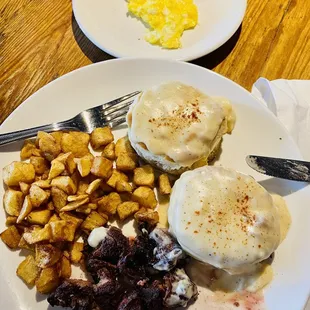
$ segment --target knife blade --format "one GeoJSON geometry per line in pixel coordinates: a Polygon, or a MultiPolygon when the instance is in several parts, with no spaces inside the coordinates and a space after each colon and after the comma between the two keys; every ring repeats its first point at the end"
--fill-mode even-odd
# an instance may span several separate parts
{"type": "Polygon", "coordinates": [[[279,158],[258,156],[254,155],[249,155],[246,157],[246,161],[249,166],[258,172],[271,176],[279,178],[297,181],[310,182],[310,162],[303,161],[290,159],[279,158]]]}

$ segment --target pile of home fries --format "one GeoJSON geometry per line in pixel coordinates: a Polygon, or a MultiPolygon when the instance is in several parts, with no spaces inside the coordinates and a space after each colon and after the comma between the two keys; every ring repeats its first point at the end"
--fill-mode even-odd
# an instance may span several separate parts
{"type": "MultiPolygon", "coordinates": [[[[83,244],[80,240],[82,235],[87,236],[93,229],[104,225],[110,220],[117,220],[122,221],[132,216],[139,222],[146,222],[154,226],[159,220],[159,216],[156,210],[157,200],[154,191],[156,181],[153,169],[150,165],[139,166],[138,158],[126,136],[114,142],[114,137],[109,127],[95,129],[90,135],[82,132],[56,132],[52,133],[38,132],[36,141],[26,140],[20,154],[21,161],[16,161],[3,168],[3,180],[6,188],[3,200],[5,211],[7,215],[6,222],[7,229],[1,233],[1,239],[10,249],[26,249],[30,252],[17,268],[17,275],[29,286],[35,286],[40,293],[46,294],[51,292],[61,283],[62,279],[71,278],[71,264],[83,264],[83,244]],[[92,154],[97,152],[98,156],[92,154]]],[[[158,187],[160,194],[169,195],[171,191],[168,175],[163,174],[158,177],[158,187]]]]}

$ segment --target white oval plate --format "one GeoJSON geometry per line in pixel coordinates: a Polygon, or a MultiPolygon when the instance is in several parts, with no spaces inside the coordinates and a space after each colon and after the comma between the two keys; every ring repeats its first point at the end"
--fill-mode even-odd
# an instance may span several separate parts
{"type": "Polygon", "coordinates": [[[245,13],[247,0],[194,0],[198,8],[199,18],[199,24],[192,30],[185,31],[182,37],[182,48],[174,50],[161,49],[161,47],[152,45],[144,40],[147,29],[140,20],[128,16],[127,4],[126,0],[73,0],[72,4],[75,17],[79,26],[87,37],[98,47],[108,53],[116,57],[126,57],[161,58],[188,61],[201,57],[215,50],[223,44],[236,32],[242,21],[245,13]]]}
{"type": "MultiPolygon", "coordinates": [[[[266,188],[283,196],[286,200],[292,216],[292,225],[287,237],[276,252],[274,264],[275,277],[265,292],[267,307],[271,310],[302,310],[308,296],[310,285],[310,249],[309,245],[310,227],[309,189],[305,184],[266,177],[255,172],[246,165],[245,156],[251,154],[292,158],[301,158],[300,152],[284,128],[270,112],[245,90],[233,82],[213,72],[190,64],[171,61],[139,59],[119,59],[96,64],[79,69],[56,80],[35,93],[10,115],[0,128],[1,133],[49,123],[67,119],[81,111],[134,91],[144,89],[162,82],[176,80],[192,85],[213,96],[224,96],[232,101],[237,115],[237,123],[232,135],[225,135],[221,155],[218,163],[252,175],[266,188]]],[[[25,285],[15,274],[17,265],[23,258],[16,252],[9,251],[4,244],[0,241],[0,309],[47,310],[47,302],[34,292],[36,290],[29,291],[25,285]]],[[[15,160],[19,160],[20,142],[0,149],[0,162],[2,167],[15,160]]],[[[205,309],[206,297],[203,290],[191,309],[205,309]]],[[[0,232],[5,228],[5,220],[4,209],[0,209],[0,232]]],[[[114,131],[116,138],[126,135],[126,128],[114,131]]],[[[5,190],[0,185],[0,201],[5,190]]]]}

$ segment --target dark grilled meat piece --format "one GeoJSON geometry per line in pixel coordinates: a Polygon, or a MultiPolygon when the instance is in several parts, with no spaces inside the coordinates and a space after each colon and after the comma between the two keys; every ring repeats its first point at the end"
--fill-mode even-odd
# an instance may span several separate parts
{"type": "Polygon", "coordinates": [[[143,222],[139,221],[137,224],[137,227],[139,231],[143,232],[144,230],[148,232],[149,233],[154,229],[154,225],[151,225],[151,224],[147,222],[143,222]]]}
{"type": "Polygon", "coordinates": [[[74,310],[91,310],[97,307],[94,303],[92,285],[89,281],[79,280],[66,280],[52,293],[50,295],[47,300],[53,306],[69,307],[74,310]]]}
{"type": "Polygon", "coordinates": [[[141,287],[137,290],[139,290],[139,296],[141,297],[144,308],[142,309],[146,309],[159,310],[163,309],[163,299],[165,294],[165,290],[162,284],[158,281],[154,281],[150,287],[141,287]]]}
{"type": "Polygon", "coordinates": [[[135,268],[129,268],[124,265],[120,265],[119,267],[120,279],[119,279],[125,287],[130,286],[135,286],[137,282],[138,282],[145,279],[146,278],[146,274],[144,266],[140,266],[135,268]]]}
{"type": "Polygon", "coordinates": [[[93,279],[96,283],[99,281],[98,271],[104,268],[108,270],[111,275],[111,277],[115,277],[118,271],[117,266],[114,265],[104,261],[105,260],[93,259],[91,253],[86,260],[86,268],[88,272],[89,272],[93,279]]]}
{"type": "Polygon", "coordinates": [[[98,279],[99,277],[99,282],[95,285],[93,285],[93,292],[94,298],[99,307],[105,310],[111,309],[115,309],[119,303],[121,299],[122,295],[122,289],[121,285],[111,273],[108,269],[102,267],[97,273],[98,279]]]}
{"type": "Polygon", "coordinates": [[[179,269],[186,256],[176,241],[164,230],[156,228],[149,234],[145,228],[141,229],[142,234],[131,241],[122,234],[121,230],[115,227],[110,227],[105,237],[95,250],[86,243],[84,250],[86,268],[95,282],[76,280],[67,280],[49,296],[48,302],[53,306],[69,307],[74,310],[161,310],[167,307],[185,306],[188,302],[197,296],[197,289],[194,283],[188,278],[183,269],[179,269]],[[177,265],[177,269],[173,268],[177,265]]]}
{"type": "Polygon", "coordinates": [[[142,310],[146,308],[143,308],[141,299],[136,291],[134,291],[129,294],[124,296],[123,300],[122,300],[117,309],[118,310],[142,310]]]}
{"type": "Polygon", "coordinates": [[[127,255],[122,257],[119,261],[118,264],[119,273],[121,274],[124,281],[127,285],[136,285],[137,281],[143,280],[147,278],[146,268],[153,257],[153,251],[155,244],[148,238],[148,234],[143,234],[136,237],[131,246],[127,255]]]}
{"type": "Polygon", "coordinates": [[[93,290],[94,298],[98,306],[102,309],[107,310],[111,309],[115,309],[121,300],[123,294],[121,285],[111,273],[108,269],[102,267],[97,273],[99,280],[98,284],[93,285],[93,290]]]}
{"type": "Polygon", "coordinates": [[[138,236],[134,239],[133,243],[130,248],[127,255],[123,256],[124,257],[120,260],[119,265],[125,264],[128,267],[133,268],[137,268],[140,266],[145,266],[149,264],[149,263],[153,258],[153,251],[156,244],[151,240],[149,239],[148,234],[143,234],[139,236],[138,236]]]}
{"type": "Polygon", "coordinates": [[[98,284],[93,286],[93,290],[94,298],[96,302],[100,308],[105,310],[112,309],[116,309],[117,305],[118,305],[123,294],[121,285],[115,280],[100,280],[98,284]]]}
{"type": "Polygon", "coordinates": [[[117,263],[121,256],[128,252],[129,247],[129,243],[128,239],[123,235],[121,230],[116,227],[111,226],[107,232],[107,236],[104,239],[95,250],[92,254],[93,258],[104,260],[113,264],[117,264],[117,263]]]}

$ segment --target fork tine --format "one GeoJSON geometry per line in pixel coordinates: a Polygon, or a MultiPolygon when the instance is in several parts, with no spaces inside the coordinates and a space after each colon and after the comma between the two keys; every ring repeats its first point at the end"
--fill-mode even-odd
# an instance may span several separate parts
{"type": "Polygon", "coordinates": [[[129,108],[125,109],[124,109],[116,111],[106,116],[102,117],[102,119],[104,122],[108,122],[122,116],[126,115],[129,109],[129,108]]]}
{"type": "Polygon", "coordinates": [[[111,121],[107,124],[110,128],[113,128],[118,126],[126,122],[126,117],[121,117],[123,118],[119,118],[115,120],[111,121]]]}
{"type": "Polygon", "coordinates": [[[119,104],[113,107],[113,106],[109,108],[102,111],[103,115],[107,116],[115,112],[116,111],[117,111],[130,106],[133,102],[133,100],[131,101],[129,101],[122,104],[119,104]]]}
{"type": "Polygon", "coordinates": [[[104,109],[107,109],[113,106],[118,104],[119,103],[123,102],[139,94],[140,92],[141,91],[137,91],[129,94],[116,99],[102,105],[103,110],[104,109]]]}

